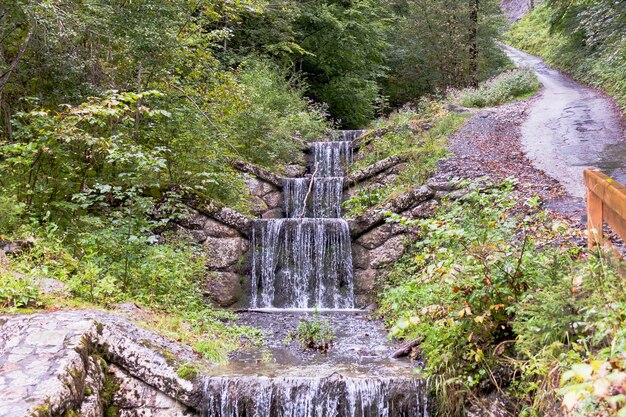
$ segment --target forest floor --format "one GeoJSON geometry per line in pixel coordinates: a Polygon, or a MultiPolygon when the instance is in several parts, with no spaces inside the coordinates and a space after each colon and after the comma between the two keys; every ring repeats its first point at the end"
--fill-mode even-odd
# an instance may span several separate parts
{"type": "Polygon", "coordinates": [[[512,177],[518,180],[520,189],[528,198],[539,196],[553,211],[564,215],[580,225],[584,210],[579,201],[568,196],[559,182],[534,165],[525,154],[522,143],[522,126],[528,115],[528,111],[535,99],[512,103],[497,107],[478,110],[470,116],[469,120],[460,130],[450,137],[449,148],[454,156],[443,159],[440,163],[438,176],[450,178],[455,177],[474,179],[485,177],[498,181],[512,177]]]}

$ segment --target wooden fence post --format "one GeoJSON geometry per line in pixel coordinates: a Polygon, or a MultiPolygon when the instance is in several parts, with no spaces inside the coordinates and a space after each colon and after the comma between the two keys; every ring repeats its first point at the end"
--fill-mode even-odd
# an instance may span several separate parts
{"type": "Polygon", "coordinates": [[[589,188],[587,188],[587,220],[588,242],[588,246],[592,248],[598,245],[602,245],[603,239],[603,203],[601,198],[589,188]]]}

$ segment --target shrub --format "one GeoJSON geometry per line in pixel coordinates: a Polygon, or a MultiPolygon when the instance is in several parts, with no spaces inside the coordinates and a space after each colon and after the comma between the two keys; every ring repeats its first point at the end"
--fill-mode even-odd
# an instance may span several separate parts
{"type": "Polygon", "coordinates": [[[15,231],[19,225],[21,217],[24,213],[25,205],[10,195],[6,194],[4,195],[0,194],[0,213],[3,213],[0,217],[0,235],[5,234],[9,234],[15,231]]]}
{"type": "Polygon", "coordinates": [[[3,271],[0,265],[0,308],[20,308],[32,306],[35,304],[39,296],[39,291],[36,285],[27,277],[17,276],[6,271],[3,271]]]}
{"type": "Polygon", "coordinates": [[[467,89],[457,93],[455,98],[462,105],[466,107],[486,107],[500,105],[514,100],[525,99],[537,92],[540,88],[540,84],[536,76],[533,71],[527,68],[522,68],[509,71],[501,74],[486,82],[476,89],[467,89]]]}
{"type": "Polygon", "coordinates": [[[305,349],[317,350],[326,353],[331,347],[334,336],[334,332],[332,329],[328,320],[319,318],[317,310],[311,319],[301,319],[295,333],[290,333],[287,337],[286,342],[288,343],[295,338],[305,349]]]}

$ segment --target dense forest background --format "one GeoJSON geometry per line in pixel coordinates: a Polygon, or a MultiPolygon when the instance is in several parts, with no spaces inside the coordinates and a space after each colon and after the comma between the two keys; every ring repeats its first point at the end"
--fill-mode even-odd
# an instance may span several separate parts
{"type": "Polygon", "coordinates": [[[74,217],[75,201],[84,201],[96,188],[107,185],[133,186],[163,190],[183,186],[213,199],[236,205],[245,193],[228,164],[228,158],[239,158],[272,168],[296,159],[303,141],[321,136],[328,127],[361,128],[376,116],[428,94],[442,94],[447,88],[467,86],[496,73],[506,60],[493,44],[504,22],[495,0],[476,2],[442,0],[422,2],[368,0],[264,1],[116,1],[85,2],[68,0],[32,1],[6,1],[0,15],[0,69],[0,116],[2,180],[3,195],[13,195],[41,220],[45,215],[74,217]]]}

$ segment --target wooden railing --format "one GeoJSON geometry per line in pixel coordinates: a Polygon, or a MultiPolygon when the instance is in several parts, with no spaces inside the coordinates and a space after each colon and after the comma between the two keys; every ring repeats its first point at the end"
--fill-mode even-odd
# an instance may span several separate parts
{"type": "Polygon", "coordinates": [[[589,246],[592,247],[602,244],[604,240],[603,233],[603,224],[605,223],[624,240],[626,241],[626,186],[614,180],[598,170],[589,168],[584,170],[584,180],[587,190],[587,221],[589,246]]]}

